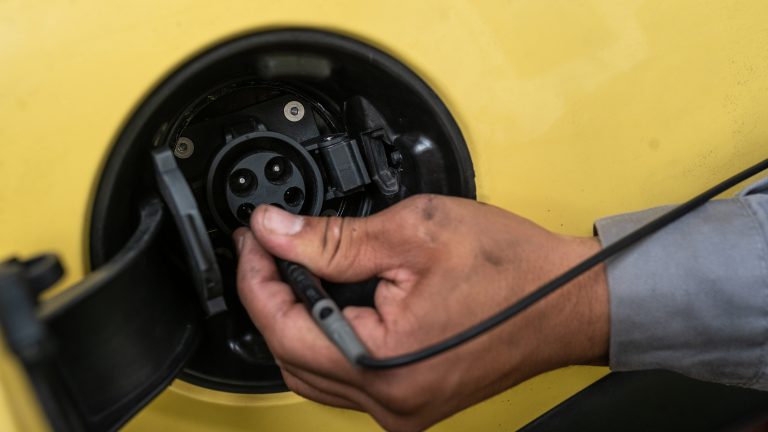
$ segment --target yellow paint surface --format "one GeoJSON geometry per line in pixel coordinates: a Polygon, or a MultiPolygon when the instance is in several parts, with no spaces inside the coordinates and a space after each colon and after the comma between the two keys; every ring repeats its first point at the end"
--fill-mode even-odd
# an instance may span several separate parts
{"type": "MultiPolygon", "coordinates": [[[[159,1],[105,2],[92,0],[48,1],[7,0],[0,2],[0,228],[0,257],[52,251],[62,256],[69,272],[64,286],[81,278],[86,268],[88,224],[92,196],[101,167],[122,124],[153,86],[176,66],[204,48],[242,33],[282,27],[309,27],[341,32],[368,42],[396,56],[420,74],[446,102],[468,140],[476,168],[479,198],[522,214],[553,230],[569,234],[590,235],[592,222],[600,216],[679,201],[765,156],[768,137],[768,3],[763,1],[502,0],[285,1],[159,1]]],[[[129,424],[129,430],[363,430],[375,428],[365,416],[318,406],[291,395],[228,396],[177,382],[129,424]]],[[[603,368],[572,368],[543,375],[446,421],[434,430],[508,430],[520,427],[604,374],[603,368]]],[[[0,422],[27,414],[16,410],[0,397],[0,422]]],[[[19,386],[3,378],[6,396],[19,386]]]]}

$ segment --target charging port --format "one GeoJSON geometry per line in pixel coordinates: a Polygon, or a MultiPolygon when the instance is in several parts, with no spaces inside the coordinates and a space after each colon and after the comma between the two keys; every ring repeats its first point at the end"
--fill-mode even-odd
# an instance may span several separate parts
{"type": "MultiPolygon", "coordinates": [[[[154,148],[168,147],[193,194],[221,274],[226,311],[209,317],[200,316],[202,332],[199,345],[179,377],[196,384],[220,390],[239,392],[272,392],[286,389],[268,348],[237,299],[235,283],[236,260],[231,239],[232,230],[247,224],[252,210],[260,204],[272,204],[297,214],[332,216],[366,216],[411,195],[429,192],[474,198],[474,174],[468,150],[457,125],[435,93],[403,64],[373,47],[343,36],[308,30],[287,30],[255,34],[220,44],[183,65],[153,91],[126,124],[110,154],[94,202],[91,232],[91,264],[98,268],[119,250],[139,222],[132,217],[144,197],[158,193],[149,155],[154,148]]],[[[191,296],[196,296],[180,235],[169,218],[162,229],[161,258],[148,271],[169,274],[191,296]]],[[[340,306],[372,304],[376,280],[351,285],[323,284],[340,306]]]]}

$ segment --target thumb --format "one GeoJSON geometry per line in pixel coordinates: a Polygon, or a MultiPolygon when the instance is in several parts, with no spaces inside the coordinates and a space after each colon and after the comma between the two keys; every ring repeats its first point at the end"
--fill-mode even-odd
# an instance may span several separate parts
{"type": "Polygon", "coordinates": [[[385,229],[378,218],[312,217],[295,215],[271,205],[261,205],[254,211],[250,221],[253,232],[259,243],[270,253],[281,258],[305,265],[311,272],[324,279],[336,282],[356,282],[376,276],[397,265],[396,255],[391,252],[385,229]]]}

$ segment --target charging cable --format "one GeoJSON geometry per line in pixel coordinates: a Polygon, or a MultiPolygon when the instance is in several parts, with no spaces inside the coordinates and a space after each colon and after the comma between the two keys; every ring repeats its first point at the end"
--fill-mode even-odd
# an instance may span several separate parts
{"type": "Polygon", "coordinates": [[[357,365],[365,368],[378,369],[389,369],[409,365],[438,355],[469,341],[494,328],[521,313],[579,276],[631,246],[653,234],[696,209],[718,195],[768,168],[768,158],[724,181],[635,230],[599,251],[503,310],[488,318],[444,340],[424,348],[397,356],[378,358],[363,354],[354,359],[357,365]]]}

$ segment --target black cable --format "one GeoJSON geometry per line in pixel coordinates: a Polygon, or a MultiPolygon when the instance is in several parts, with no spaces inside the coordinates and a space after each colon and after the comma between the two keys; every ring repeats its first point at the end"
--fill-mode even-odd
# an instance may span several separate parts
{"type": "Polygon", "coordinates": [[[608,259],[677,220],[728,189],[768,168],[768,158],[724,181],[628,234],[578,264],[508,307],[485,320],[440,342],[419,350],[396,356],[384,358],[377,358],[365,356],[358,357],[357,364],[362,367],[374,369],[386,369],[409,365],[433,357],[456,347],[492,329],[522,312],[589,270],[608,259]]]}

